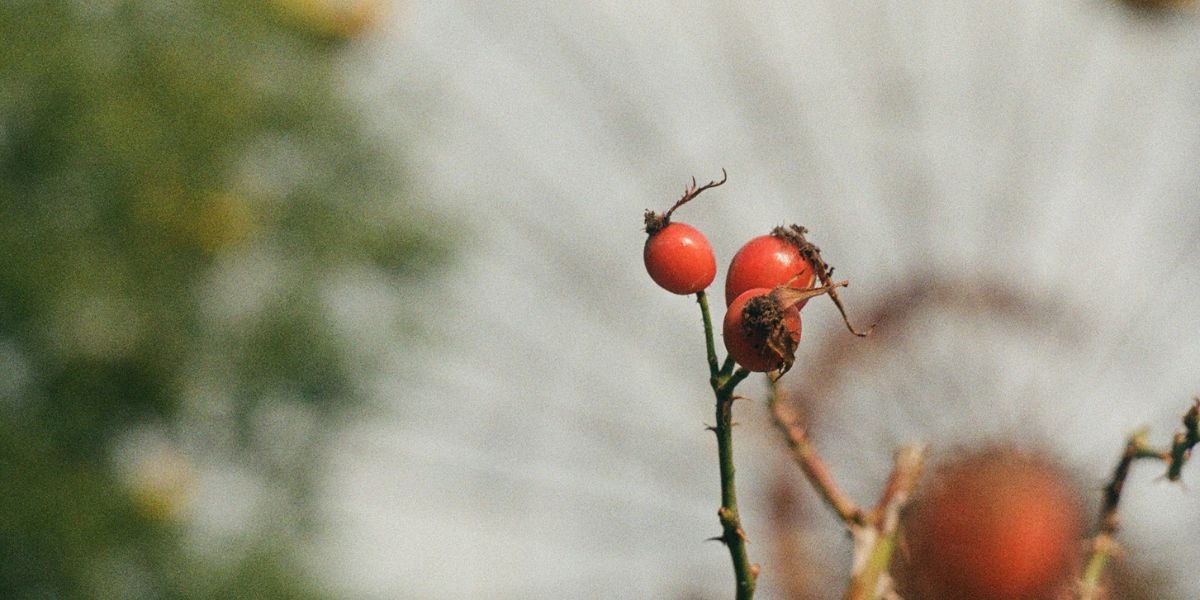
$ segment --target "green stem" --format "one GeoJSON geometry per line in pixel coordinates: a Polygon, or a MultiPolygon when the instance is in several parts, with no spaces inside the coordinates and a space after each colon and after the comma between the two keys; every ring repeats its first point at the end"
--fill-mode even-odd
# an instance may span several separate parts
{"type": "Polygon", "coordinates": [[[717,378],[719,369],[714,340],[713,329],[706,292],[702,290],[696,293],[697,301],[700,306],[703,320],[706,342],[707,359],[711,378],[717,378]]]}
{"type": "Polygon", "coordinates": [[[729,549],[737,583],[736,600],[749,600],[753,597],[758,569],[749,562],[746,549],[746,537],[741,525],[737,502],[732,441],[732,416],[733,392],[737,384],[750,374],[744,369],[739,369],[728,377],[719,377],[713,382],[716,396],[716,425],[712,428],[717,438],[721,487],[721,505],[718,514],[723,530],[720,538],[729,549]]]}
{"type": "Polygon", "coordinates": [[[732,442],[732,409],[735,387],[750,374],[747,370],[739,368],[734,372],[734,362],[730,356],[720,367],[717,358],[711,318],[706,293],[700,290],[696,295],[701,310],[705,333],[707,360],[710,372],[710,383],[716,397],[716,424],[711,428],[717,438],[721,489],[721,506],[717,512],[722,528],[722,534],[719,538],[729,549],[736,579],[736,600],[751,600],[754,593],[758,568],[750,563],[746,551],[746,537],[741,525],[737,504],[732,442]]]}

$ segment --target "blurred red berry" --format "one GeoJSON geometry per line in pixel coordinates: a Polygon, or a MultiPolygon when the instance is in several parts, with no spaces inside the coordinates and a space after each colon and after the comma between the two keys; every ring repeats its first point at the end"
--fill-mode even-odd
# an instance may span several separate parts
{"type": "Polygon", "coordinates": [[[906,514],[904,528],[909,567],[900,569],[905,597],[932,598],[943,600],[1041,600],[1055,598],[1072,575],[1081,545],[1082,527],[1082,506],[1077,494],[1062,471],[1035,457],[1008,449],[993,449],[960,459],[937,473],[930,481],[931,487],[916,498],[906,514]]]}

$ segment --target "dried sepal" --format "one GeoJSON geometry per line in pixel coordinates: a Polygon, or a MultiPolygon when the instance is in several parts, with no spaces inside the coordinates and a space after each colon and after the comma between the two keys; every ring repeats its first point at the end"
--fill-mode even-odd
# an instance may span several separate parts
{"type": "Polygon", "coordinates": [[[666,227],[670,222],[670,218],[674,211],[692,200],[705,190],[722,185],[727,181],[727,172],[722,168],[723,178],[719,181],[712,181],[702,186],[698,186],[694,176],[691,180],[690,185],[686,186],[683,194],[679,200],[664,213],[660,214],[648,209],[644,211],[644,224],[646,233],[652,235],[666,227]]]}
{"type": "MultiPolygon", "coordinates": [[[[823,286],[831,286],[833,268],[825,262],[821,255],[819,247],[807,240],[806,235],[809,231],[802,226],[794,224],[787,227],[777,227],[772,231],[771,235],[787,241],[796,247],[800,253],[812,266],[814,272],[823,286]]],[[[869,335],[874,328],[874,323],[864,331],[859,331],[850,323],[844,307],[835,289],[829,289],[828,294],[840,313],[846,326],[850,332],[857,336],[862,337],[869,335]]]]}

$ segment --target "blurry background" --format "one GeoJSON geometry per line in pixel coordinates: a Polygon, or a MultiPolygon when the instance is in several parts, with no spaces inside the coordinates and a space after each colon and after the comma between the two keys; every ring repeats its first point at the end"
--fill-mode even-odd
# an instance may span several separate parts
{"type": "Polygon", "coordinates": [[[354,14],[320,4],[229,2],[5,2],[0,16],[0,341],[0,598],[316,598],[325,578],[304,568],[303,543],[319,525],[311,502],[334,418],[366,394],[379,361],[378,348],[418,345],[422,332],[402,295],[408,280],[428,270],[445,251],[438,222],[415,211],[396,160],[366,133],[345,94],[344,41],[357,25],[354,14]],[[361,298],[387,297],[379,312],[361,316],[361,298]]]}
{"type": "MultiPolygon", "coordinates": [[[[1197,14],[1097,0],[1061,3],[817,2],[646,7],[613,2],[572,5],[280,0],[268,2],[110,2],[7,2],[0,10],[0,593],[1,598],[728,598],[733,582],[725,549],[702,540],[717,533],[718,484],[699,317],[694,301],[658,290],[641,269],[641,210],[668,208],[689,179],[731,178],[677,215],[706,232],[723,266],[744,241],[782,223],[801,222],[851,286],[844,296],[856,320],[881,320],[877,337],[852,340],[827,302],[812,302],[791,387],[835,473],[860,502],[872,502],[898,444],[927,441],[940,461],[962,446],[1002,440],[1044,450],[1076,473],[1082,492],[1097,497],[1129,430],[1145,424],[1164,443],[1200,384],[1200,42],[1197,14]]],[[[850,547],[789,464],[759,402],[737,405],[736,463],[752,559],[764,565],[761,598],[837,597],[850,547]]],[[[1122,535],[1138,597],[1197,598],[1198,498],[1145,464],[1128,483],[1122,535]]]]}

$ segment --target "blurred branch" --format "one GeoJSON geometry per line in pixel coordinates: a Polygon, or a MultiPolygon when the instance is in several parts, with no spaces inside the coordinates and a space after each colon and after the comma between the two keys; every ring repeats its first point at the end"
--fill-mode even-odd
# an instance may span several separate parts
{"type": "Polygon", "coordinates": [[[924,464],[925,448],[916,446],[902,448],[896,454],[894,466],[876,507],[871,512],[865,512],[840,489],[828,467],[811,442],[795,411],[782,400],[777,381],[772,381],[768,404],[776,427],[782,432],[795,460],[809,482],[825,502],[847,527],[854,541],[854,556],[851,576],[844,598],[848,600],[870,600],[894,596],[889,570],[899,531],[899,516],[918,480],[924,464]]]}
{"type": "Polygon", "coordinates": [[[1109,483],[1105,488],[1099,523],[1099,530],[1093,539],[1092,550],[1086,565],[1080,588],[1080,600],[1095,600],[1101,597],[1103,575],[1110,558],[1116,554],[1119,548],[1115,536],[1119,528],[1119,505],[1125,483],[1134,462],[1140,459],[1150,459],[1164,462],[1167,466],[1166,478],[1171,481],[1180,480],[1182,468],[1190,456],[1192,448],[1200,441],[1200,398],[1197,398],[1182,419],[1184,430],[1173,435],[1171,446],[1165,450],[1154,449],[1147,441],[1148,431],[1140,430],[1131,435],[1119,460],[1109,483]]]}
{"type": "Polygon", "coordinates": [[[805,429],[799,424],[800,419],[796,411],[785,402],[780,400],[781,391],[777,381],[772,381],[768,404],[775,425],[783,435],[791,451],[793,458],[807,479],[823,500],[848,527],[865,524],[866,520],[864,513],[841,489],[833,478],[832,473],[811,442],[805,429]]]}
{"type": "Polygon", "coordinates": [[[851,579],[844,598],[848,600],[871,600],[896,597],[889,571],[900,528],[900,512],[907,503],[923,469],[926,450],[920,446],[908,446],[900,449],[896,454],[893,468],[878,505],[869,518],[868,523],[854,528],[855,550],[854,566],[851,579]]]}

